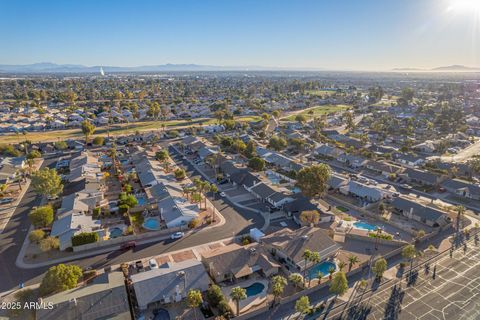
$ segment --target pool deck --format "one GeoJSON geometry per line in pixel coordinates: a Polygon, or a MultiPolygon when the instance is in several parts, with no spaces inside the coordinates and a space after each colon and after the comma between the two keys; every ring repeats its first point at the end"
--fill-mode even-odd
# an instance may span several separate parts
{"type": "Polygon", "coordinates": [[[269,286],[269,281],[265,279],[261,278],[253,278],[238,283],[230,286],[223,287],[221,288],[225,296],[228,300],[230,306],[236,313],[236,303],[230,297],[230,293],[232,289],[239,286],[243,288],[249,287],[251,285],[255,283],[261,283],[265,286],[263,290],[259,294],[252,296],[248,297],[244,300],[241,300],[239,304],[240,309],[240,313],[245,312],[253,307],[257,306],[260,304],[265,302],[267,298],[267,294],[269,286]]]}

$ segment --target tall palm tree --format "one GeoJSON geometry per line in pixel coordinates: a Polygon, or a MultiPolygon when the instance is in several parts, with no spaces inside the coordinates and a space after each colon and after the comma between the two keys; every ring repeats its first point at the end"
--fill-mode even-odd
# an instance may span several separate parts
{"type": "Polygon", "coordinates": [[[239,305],[240,300],[243,300],[247,298],[246,291],[247,290],[241,287],[236,287],[232,289],[230,293],[230,297],[235,301],[236,305],[236,312],[238,317],[240,312],[239,305]]]}
{"type": "Polygon", "coordinates": [[[354,255],[350,255],[348,258],[349,263],[348,266],[348,271],[351,271],[352,267],[359,262],[359,261],[358,257],[354,255]]]}
{"type": "Polygon", "coordinates": [[[287,285],[287,279],[282,276],[278,275],[276,276],[275,276],[271,279],[272,293],[274,295],[273,306],[278,298],[283,294],[285,286],[287,285]]]}
{"type": "Polygon", "coordinates": [[[340,261],[338,264],[339,271],[343,271],[343,270],[346,265],[347,264],[343,261],[340,261]]]}
{"type": "Polygon", "coordinates": [[[306,274],[307,267],[307,263],[309,262],[312,255],[312,251],[308,249],[306,249],[303,254],[302,256],[304,259],[303,277],[305,278],[306,274]]]}
{"type": "MultiPolygon", "coordinates": [[[[320,262],[321,258],[320,259],[320,254],[317,252],[312,252],[309,260],[314,264],[312,265],[314,265],[320,262]]],[[[308,285],[310,288],[311,281],[313,277],[314,276],[309,276],[309,281],[308,285]]]]}

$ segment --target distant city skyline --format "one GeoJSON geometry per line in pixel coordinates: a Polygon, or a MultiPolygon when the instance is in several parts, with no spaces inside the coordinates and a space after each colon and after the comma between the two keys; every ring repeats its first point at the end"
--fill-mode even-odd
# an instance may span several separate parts
{"type": "Polygon", "coordinates": [[[255,66],[292,69],[365,70],[381,71],[397,68],[420,68],[427,69],[451,65],[462,65],[480,68],[480,0],[402,0],[324,1],[302,0],[298,1],[248,0],[216,1],[212,0],[158,1],[88,1],[18,1],[0,2],[0,39],[2,46],[0,53],[0,64],[26,64],[46,62],[92,66],[133,66],[170,64],[191,64],[221,66],[255,66]]]}

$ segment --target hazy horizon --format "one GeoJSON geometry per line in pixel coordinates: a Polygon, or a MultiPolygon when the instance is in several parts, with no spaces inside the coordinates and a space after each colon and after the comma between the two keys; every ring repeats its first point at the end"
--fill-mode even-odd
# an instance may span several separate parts
{"type": "Polygon", "coordinates": [[[376,0],[354,1],[342,0],[333,2],[308,0],[290,1],[194,1],[104,1],[99,3],[90,0],[79,2],[50,1],[46,3],[33,1],[0,2],[0,26],[4,32],[0,36],[3,49],[0,53],[0,64],[19,65],[46,62],[61,64],[79,64],[87,66],[119,66],[124,67],[171,64],[190,64],[235,67],[254,66],[303,70],[390,71],[396,68],[412,68],[427,69],[455,65],[480,68],[480,0],[376,0]]]}

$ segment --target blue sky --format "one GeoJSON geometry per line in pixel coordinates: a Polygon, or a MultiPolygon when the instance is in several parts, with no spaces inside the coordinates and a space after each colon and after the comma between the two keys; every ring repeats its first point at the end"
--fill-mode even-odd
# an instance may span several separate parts
{"type": "Polygon", "coordinates": [[[132,66],[171,63],[188,63],[235,66],[245,65],[360,70],[386,70],[397,67],[432,67],[455,64],[480,66],[480,6],[451,7],[457,1],[480,3],[480,0],[297,0],[234,0],[110,1],[106,0],[62,1],[44,1],[0,0],[0,64],[23,64],[41,62],[70,63],[76,64],[132,66]]]}

